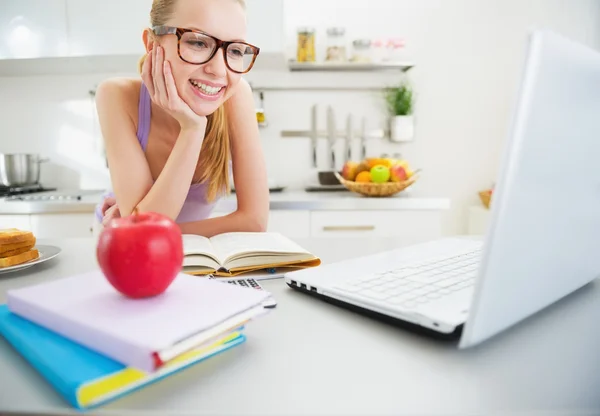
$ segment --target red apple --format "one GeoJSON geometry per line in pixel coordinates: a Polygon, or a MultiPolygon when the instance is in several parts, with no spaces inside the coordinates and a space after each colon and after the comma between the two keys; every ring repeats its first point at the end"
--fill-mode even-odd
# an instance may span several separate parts
{"type": "Polygon", "coordinates": [[[342,173],[341,173],[343,178],[350,181],[354,181],[357,174],[357,169],[359,165],[357,162],[350,161],[346,161],[348,162],[345,162],[342,168],[342,173]]]}
{"type": "Polygon", "coordinates": [[[393,182],[402,182],[409,178],[405,168],[401,165],[395,165],[390,168],[390,180],[393,182]]]}
{"type": "Polygon", "coordinates": [[[101,270],[111,285],[120,293],[131,298],[144,298],[158,295],[166,291],[182,268],[183,262],[183,244],[181,231],[176,223],[168,217],[156,213],[135,211],[132,215],[111,220],[105,227],[100,234],[97,246],[97,259],[101,270]]]}

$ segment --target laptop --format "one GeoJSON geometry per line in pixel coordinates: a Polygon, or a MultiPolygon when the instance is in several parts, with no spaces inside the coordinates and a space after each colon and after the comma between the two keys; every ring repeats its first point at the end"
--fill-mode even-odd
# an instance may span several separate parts
{"type": "Polygon", "coordinates": [[[600,53],[552,31],[534,30],[529,33],[525,64],[509,137],[502,156],[500,173],[495,186],[491,207],[491,223],[483,238],[449,237],[288,273],[284,275],[285,282],[292,288],[336,304],[381,318],[440,338],[459,339],[459,348],[472,347],[498,334],[596,279],[600,272],[600,53]]]}

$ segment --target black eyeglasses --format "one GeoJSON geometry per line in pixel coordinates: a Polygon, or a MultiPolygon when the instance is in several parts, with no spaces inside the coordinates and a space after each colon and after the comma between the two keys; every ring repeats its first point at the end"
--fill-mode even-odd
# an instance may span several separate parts
{"type": "Polygon", "coordinates": [[[174,34],[178,37],[178,56],[184,61],[191,64],[203,64],[211,60],[219,49],[223,49],[224,53],[223,55],[227,68],[233,72],[242,74],[250,71],[259,53],[260,48],[245,42],[233,41],[223,41],[213,36],[200,31],[162,25],[151,28],[156,36],[174,34]]]}

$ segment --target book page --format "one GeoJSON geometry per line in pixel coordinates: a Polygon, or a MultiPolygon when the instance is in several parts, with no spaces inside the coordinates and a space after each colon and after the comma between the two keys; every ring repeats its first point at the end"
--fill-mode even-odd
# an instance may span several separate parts
{"type": "Polygon", "coordinates": [[[311,254],[294,242],[286,237],[278,233],[262,232],[234,232],[216,235],[211,238],[212,245],[219,258],[222,259],[221,264],[225,264],[235,258],[252,254],[257,256],[263,254],[311,254]]]}
{"type": "Polygon", "coordinates": [[[191,234],[184,234],[182,237],[183,240],[184,256],[193,256],[195,260],[194,265],[200,265],[199,260],[201,256],[209,257],[214,261],[210,261],[205,265],[213,267],[214,262],[220,263],[219,257],[209,239],[203,236],[191,234]]]}
{"type": "Polygon", "coordinates": [[[183,264],[183,268],[186,272],[190,270],[197,271],[203,270],[209,272],[218,270],[221,266],[218,262],[211,258],[205,255],[198,255],[192,254],[184,256],[183,264]]]}
{"type": "Polygon", "coordinates": [[[314,260],[314,256],[307,254],[274,254],[270,255],[266,254],[262,255],[243,257],[235,257],[229,260],[226,264],[228,270],[233,271],[250,268],[255,268],[259,266],[262,268],[269,267],[267,268],[276,267],[284,267],[285,265],[292,264],[296,267],[300,267],[304,262],[311,262],[314,260]]]}

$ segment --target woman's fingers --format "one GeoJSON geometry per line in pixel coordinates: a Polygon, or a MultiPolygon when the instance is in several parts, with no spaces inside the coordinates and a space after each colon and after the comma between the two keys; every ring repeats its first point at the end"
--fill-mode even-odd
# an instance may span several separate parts
{"type": "Polygon", "coordinates": [[[165,82],[164,71],[164,51],[162,47],[158,46],[157,49],[156,68],[155,81],[156,85],[157,97],[159,101],[163,107],[168,107],[168,99],[165,82]]]}
{"type": "Polygon", "coordinates": [[[113,219],[121,217],[120,216],[120,210],[118,209],[118,205],[115,204],[106,210],[106,212],[103,217],[102,222],[103,225],[105,225],[110,221],[113,219]]]}
{"type": "Polygon", "coordinates": [[[151,72],[152,70],[152,61],[153,49],[147,53],[146,57],[142,66],[142,79],[150,95],[150,96],[154,96],[154,85],[151,72]]]}
{"type": "Polygon", "coordinates": [[[152,52],[152,70],[151,70],[153,85],[153,96],[152,94],[153,99],[157,100],[159,91],[158,92],[157,83],[157,55],[159,46],[158,45],[154,45],[152,52]]]}
{"type": "Polygon", "coordinates": [[[164,65],[164,74],[165,82],[167,90],[167,94],[169,105],[169,107],[172,111],[178,107],[178,103],[179,97],[169,62],[165,60],[164,65]]]}
{"type": "Polygon", "coordinates": [[[107,210],[111,207],[116,204],[116,198],[112,197],[106,197],[103,201],[101,209],[102,214],[105,215],[107,210]]]}
{"type": "Polygon", "coordinates": [[[103,217],[102,220],[102,225],[105,226],[107,225],[109,221],[113,219],[111,213],[111,209],[109,209],[103,217]]]}

